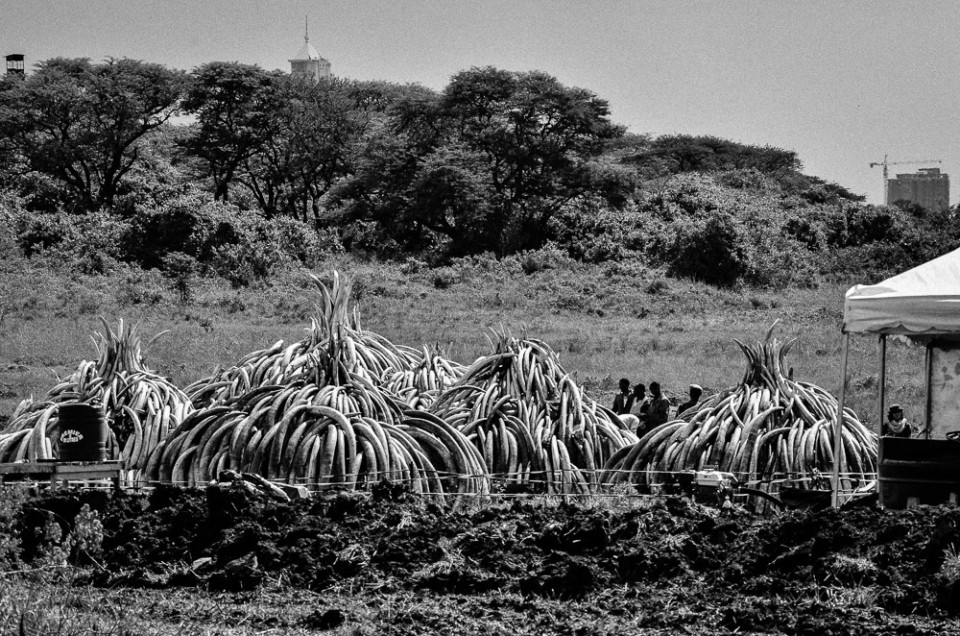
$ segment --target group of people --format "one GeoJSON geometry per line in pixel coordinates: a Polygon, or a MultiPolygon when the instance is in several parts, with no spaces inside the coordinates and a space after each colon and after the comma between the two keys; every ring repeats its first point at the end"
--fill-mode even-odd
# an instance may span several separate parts
{"type": "MultiPolygon", "coordinates": [[[[613,410],[621,419],[627,428],[640,434],[665,423],[670,419],[670,402],[662,393],[659,382],[650,382],[650,394],[648,398],[645,385],[637,384],[632,387],[628,378],[622,378],[619,382],[619,393],[614,397],[613,410]]],[[[678,406],[676,414],[678,416],[698,403],[703,392],[702,387],[693,383],[689,388],[689,400],[678,406]]]]}
{"type": "MultiPolygon", "coordinates": [[[[645,384],[637,384],[632,387],[628,378],[622,378],[619,382],[619,391],[614,399],[612,410],[617,414],[629,429],[639,434],[666,423],[670,417],[670,404],[667,398],[662,394],[660,384],[655,381],[650,383],[650,396],[647,396],[645,384]]],[[[881,435],[908,438],[915,434],[912,427],[905,418],[903,408],[898,404],[892,404],[888,410],[887,420],[883,422],[881,435]]],[[[692,383],[689,387],[689,400],[678,406],[676,416],[698,404],[704,390],[698,385],[692,383]]]]}

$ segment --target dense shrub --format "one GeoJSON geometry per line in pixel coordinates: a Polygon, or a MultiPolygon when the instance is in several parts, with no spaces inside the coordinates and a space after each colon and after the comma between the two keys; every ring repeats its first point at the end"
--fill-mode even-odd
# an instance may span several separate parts
{"type": "Polygon", "coordinates": [[[22,199],[23,208],[32,212],[47,214],[51,214],[63,211],[72,212],[79,208],[79,203],[69,189],[60,181],[48,175],[33,171],[29,171],[9,178],[9,186],[14,189],[22,199]]]}
{"type": "Polygon", "coordinates": [[[558,246],[562,247],[573,259],[588,263],[601,263],[638,257],[644,246],[644,235],[641,218],[632,204],[620,209],[612,209],[597,199],[589,198],[567,208],[552,220],[548,230],[558,246]]]}
{"type": "Polygon", "coordinates": [[[161,269],[176,277],[166,257],[172,254],[184,255],[196,264],[195,273],[212,272],[224,277],[235,286],[244,286],[267,278],[278,269],[295,264],[313,266],[325,255],[343,250],[335,230],[317,231],[302,222],[288,218],[267,220],[255,213],[243,211],[231,205],[212,201],[206,195],[188,194],[170,200],[162,206],[135,210],[133,216],[123,217],[105,212],[77,215],[64,213],[40,214],[24,210],[10,213],[17,246],[27,257],[42,252],[69,260],[71,265],[87,273],[102,273],[125,261],[149,269],[161,269]]]}
{"type": "Polygon", "coordinates": [[[192,283],[200,267],[194,258],[181,252],[170,252],[163,256],[162,263],[163,271],[169,279],[173,287],[177,292],[181,302],[188,302],[192,296],[192,283]]]}
{"type": "Polygon", "coordinates": [[[555,244],[551,242],[539,249],[525,251],[520,253],[515,257],[524,273],[528,275],[541,271],[549,269],[554,269],[572,265],[572,261],[570,257],[555,244]]]}
{"type": "Polygon", "coordinates": [[[673,225],[674,233],[672,241],[668,239],[669,251],[668,271],[671,275],[691,278],[719,286],[730,286],[739,281],[748,270],[748,255],[741,229],[737,227],[737,221],[728,213],[720,212],[701,219],[699,223],[692,219],[679,221],[673,225]]]}
{"type": "Polygon", "coordinates": [[[839,247],[859,246],[871,243],[897,241],[904,226],[904,214],[899,209],[885,206],[863,206],[847,205],[827,217],[828,231],[828,241],[832,246],[839,247]]]}
{"type": "Polygon", "coordinates": [[[8,201],[0,194],[0,259],[18,252],[18,247],[15,227],[16,225],[15,216],[13,209],[16,204],[15,197],[10,197],[8,201]]]}
{"type": "Polygon", "coordinates": [[[132,228],[129,239],[132,257],[145,267],[163,267],[163,258],[169,253],[181,253],[206,266],[235,286],[245,286],[267,278],[279,268],[295,263],[311,266],[325,254],[343,251],[335,232],[328,231],[320,235],[308,225],[290,218],[265,219],[254,212],[243,211],[232,205],[191,195],[173,200],[166,205],[139,213],[131,220],[132,228]]]}
{"type": "Polygon", "coordinates": [[[144,270],[138,267],[126,265],[120,267],[118,284],[115,290],[115,301],[122,307],[133,305],[155,305],[160,303],[164,300],[166,288],[162,274],[156,270],[144,270]]]}
{"type": "Polygon", "coordinates": [[[16,216],[16,232],[18,246],[26,256],[30,256],[62,243],[73,242],[78,235],[74,217],[61,213],[42,214],[34,215],[23,213],[16,216]]]}
{"type": "Polygon", "coordinates": [[[171,252],[182,252],[202,262],[210,262],[219,246],[241,242],[242,213],[232,205],[212,201],[208,196],[194,195],[177,198],[162,206],[139,211],[132,219],[128,245],[131,256],[142,265],[149,268],[161,268],[163,256],[171,252]]]}
{"type": "Polygon", "coordinates": [[[805,203],[785,202],[774,196],[721,188],[715,181],[694,174],[678,178],[641,198],[635,225],[643,228],[645,236],[644,254],[651,265],[664,267],[669,274],[698,280],[719,286],[731,286],[739,284],[780,287],[797,284],[808,286],[816,283],[818,275],[814,253],[804,238],[816,242],[818,225],[806,228],[803,220],[805,203]]]}
{"type": "Polygon", "coordinates": [[[105,212],[96,212],[83,215],[78,215],[61,212],[49,214],[22,211],[15,214],[15,220],[17,243],[21,251],[28,256],[46,251],[86,273],[100,274],[115,268],[118,261],[128,257],[127,237],[131,227],[127,222],[105,212]]]}
{"type": "Polygon", "coordinates": [[[747,190],[765,190],[771,188],[771,181],[765,174],[754,168],[730,170],[718,174],[716,177],[718,183],[726,187],[747,190]]]}

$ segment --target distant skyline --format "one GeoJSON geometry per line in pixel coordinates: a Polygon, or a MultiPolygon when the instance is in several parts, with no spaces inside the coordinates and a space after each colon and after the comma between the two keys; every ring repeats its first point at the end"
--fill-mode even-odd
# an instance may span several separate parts
{"type": "Polygon", "coordinates": [[[712,135],[744,143],[775,146],[797,151],[806,172],[842,185],[876,203],[883,203],[882,169],[868,163],[938,159],[944,162],[890,166],[890,176],[936,166],[951,177],[951,205],[960,201],[960,4],[957,0],[812,2],[641,0],[396,0],[391,2],[275,0],[163,0],[0,0],[0,53],[24,53],[27,67],[50,57],[131,57],[188,70],[211,60],[237,61],[286,70],[303,41],[304,18],[309,17],[311,44],[331,63],[335,75],[357,79],[417,83],[439,90],[461,69],[490,65],[514,71],[543,70],[569,85],[587,88],[611,103],[612,119],[636,133],[712,135]]]}

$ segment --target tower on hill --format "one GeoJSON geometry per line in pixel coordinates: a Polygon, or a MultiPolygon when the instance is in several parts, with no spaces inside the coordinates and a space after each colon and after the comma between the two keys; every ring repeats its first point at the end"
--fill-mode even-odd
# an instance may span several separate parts
{"type": "Polygon", "coordinates": [[[291,74],[309,77],[315,80],[332,76],[330,61],[320,56],[316,49],[309,42],[308,22],[305,21],[305,31],[304,44],[298,52],[295,57],[289,60],[291,67],[291,74]]]}
{"type": "Polygon", "coordinates": [[[6,62],[6,73],[9,75],[24,75],[25,71],[24,66],[24,54],[11,54],[5,56],[6,62]]]}

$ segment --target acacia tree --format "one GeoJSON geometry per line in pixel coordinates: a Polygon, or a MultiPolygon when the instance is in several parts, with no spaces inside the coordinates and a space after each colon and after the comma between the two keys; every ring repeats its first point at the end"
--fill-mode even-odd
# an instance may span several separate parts
{"type": "Polygon", "coordinates": [[[593,162],[609,141],[623,134],[623,129],[610,122],[607,102],[582,89],[565,87],[553,77],[541,72],[517,73],[487,67],[458,72],[440,96],[424,91],[410,93],[391,108],[390,127],[369,138],[358,162],[357,175],[337,194],[356,218],[373,220],[384,226],[406,230],[400,234],[411,243],[419,242],[411,227],[446,237],[446,251],[453,255],[491,250],[501,254],[542,245],[550,238],[550,219],[581,196],[598,191],[615,197],[623,182],[619,177],[611,181],[612,171],[593,162]]]}
{"type": "Polygon", "coordinates": [[[585,89],[566,87],[553,77],[542,72],[515,73],[489,67],[471,69],[455,75],[443,94],[441,106],[462,144],[485,157],[484,171],[492,188],[493,204],[488,228],[500,231],[494,248],[501,253],[540,245],[545,239],[544,229],[552,217],[565,205],[596,186],[596,177],[589,160],[601,152],[608,141],[623,134],[623,128],[610,122],[608,103],[585,89]]]}
{"type": "Polygon", "coordinates": [[[263,127],[268,133],[264,142],[244,160],[243,172],[238,179],[250,189],[267,217],[282,213],[301,217],[306,223],[312,211],[314,222],[319,223],[319,200],[335,182],[349,172],[352,147],[365,125],[366,120],[349,94],[347,81],[336,79],[315,82],[299,77],[282,76],[273,79],[274,87],[269,104],[271,112],[263,127]]]}
{"type": "Polygon", "coordinates": [[[215,200],[228,200],[230,186],[237,180],[246,161],[264,148],[272,133],[272,110],[278,73],[268,73],[258,66],[229,62],[212,62],[199,67],[191,73],[189,89],[183,102],[183,109],[196,117],[196,131],[182,144],[188,155],[196,157],[202,165],[201,175],[213,180],[215,200]]]}
{"type": "Polygon", "coordinates": [[[55,178],[70,190],[80,209],[87,210],[111,206],[120,184],[139,158],[139,144],[145,135],[161,126],[175,112],[184,87],[184,73],[156,64],[128,59],[111,59],[96,65],[85,59],[54,58],[38,64],[35,72],[21,79],[7,78],[0,94],[0,138],[8,153],[17,156],[24,169],[39,172],[55,178]]]}
{"type": "Polygon", "coordinates": [[[667,172],[672,173],[697,171],[701,172],[737,169],[754,169],[766,174],[793,172],[798,171],[803,167],[796,152],[769,146],[748,145],[712,136],[666,135],[657,138],[629,160],[638,165],[659,165],[667,172]]]}

